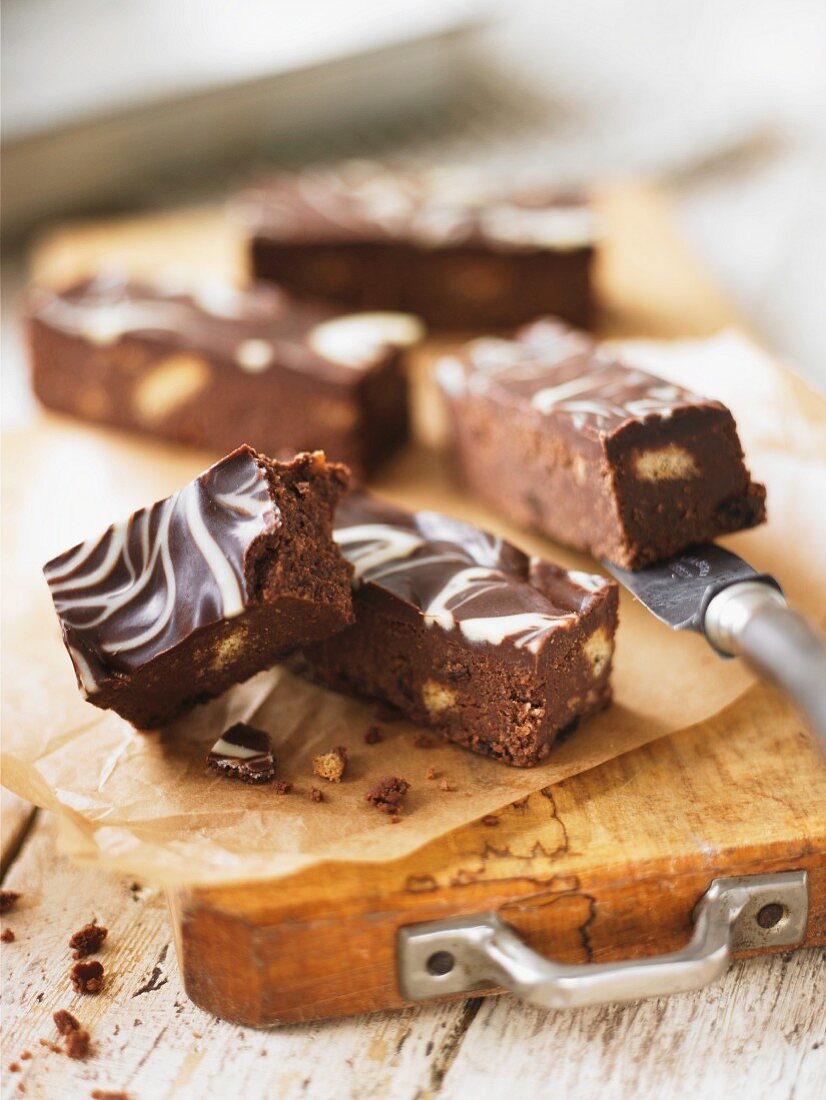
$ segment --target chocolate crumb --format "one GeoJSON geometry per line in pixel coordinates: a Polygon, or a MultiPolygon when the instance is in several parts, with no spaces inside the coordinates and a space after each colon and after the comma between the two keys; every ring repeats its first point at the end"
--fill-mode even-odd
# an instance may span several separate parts
{"type": "Polygon", "coordinates": [[[55,1053],[62,1054],[63,1050],[60,1046],[51,1040],[43,1038],[39,1038],[40,1045],[55,1053]]]}
{"type": "Polygon", "coordinates": [[[7,912],[14,906],[21,896],[18,892],[7,890],[0,890],[0,914],[7,912]]]}
{"type": "Polygon", "coordinates": [[[24,1093],[27,1091],[26,1086],[22,1080],[20,1082],[19,1080],[17,1087],[19,1091],[24,1093]]]}
{"type": "Polygon", "coordinates": [[[499,818],[495,815],[486,815],[481,818],[482,824],[489,827],[493,827],[498,826],[499,822],[499,818]]]}
{"type": "Polygon", "coordinates": [[[93,994],[99,992],[103,983],[104,968],[99,961],[94,960],[89,962],[78,962],[71,968],[70,975],[75,993],[93,994]]]}
{"type": "Polygon", "coordinates": [[[310,794],[311,800],[315,803],[320,803],[324,801],[324,796],[321,790],[316,788],[312,788],[310,794]]]}
{"type": "Polygon", "coordinates": [[[434,741],[427,734],[421,734],[415,738],[413,743],[415,747],[426,749],[434,747],[434,741]]]}
{"type": "Polygon", "coordinates": [[[33,1056],[29,1050],[24,1050],[20,1056],[20,1060],[23,1061],[31,1060],[33,1056]]]}
{"type": "Polygon", "coordinates": [[[273,783],[273,789],[274,793],[281,795],[289,794],[293,788],[293,784],[290,782],[278,780],[273,783]]]}
{"type": "Polygon", "coordinates": [[[74,1059],[82,1059],[87,1055],[90,1043],[90,1035],[88,1031],[82,1028],[68,1032],[64,1040],[65,1049],[68,1056],[74,1059]]]}
{"type": "Polygon", "coordinates": [[[61,1009],[54,1012],[53,1016],[53,1020],[58,1031],[62,1035],[66,1035],[73,1031],[79,1030],[81,1025],[77,1019],[67,1010],[61,1009]]]}
{"type": "Polygon", "coordinates": [[[446,778],[441,778],[439,786],[442,791],[450,792],[454,792],[456,789],[455,785],[451,784],[446,778]]]}
{"type": "Polygon", "coordinates": [[[8,1067],[9,1072],[15,1073],[20,1072],[20,1065],[16,1062],[11,1062],[8,1067]]]}
{"type": "Polygon", "coordinates": [[[395,815],[400,811],[402,801],[410,787],[409,782],[402,778],[394,777],[385,777],[376,784],[366,795],[366,800],[371,803],[380,811],[388,814],[395,815]]]}
{"type": "Polygon", "coordinates": [[[390,824],[398,824],[402,820],[400,816],[396,815],[392,815],[389,820],[390,824]]]}
{"type": "Polygon", "coordinates": [[[8,943],[15,941],[15,935],[14,931],[10,928],[5,928],[0,935],[0,941],[8,943]]]}
{"type": "Polygon", "coordinates": [[[72,935],[69,942],[69,946],[74,949],[73,958],[80,959],[92,954],[97,953],[108,934],[108,928],[91,923],[87,923],[84,927],[72,935]]]}
{"type": "Polygon", "coordinates": [[[381,729],[377,726],[374,725],[369,727],[364,735],[364,742],[369,745],[377,744],[384,740],[384,735],[381,729]]]}
{"type": "Polygon", "coordinates": [[[315,756],[312,762],[314,774],[330,782],[340,783],[345,773],[348,760],[348,749],[343,746],[338,746],[325,753],[315,756]]]}
{"type": "Polygon", "coordinates": [[[438,776],[439,773],[436,771],[434,767],[430,766],[426,773],[426,779],[431,780],[435,780],[438,776]]]}
{"type": "Polygon", "coordinates": [[[128,1094],[121,1090],[115,1091],[95,1088],[91,1093],[92,1100],[129,1100],[128,1094]]]}

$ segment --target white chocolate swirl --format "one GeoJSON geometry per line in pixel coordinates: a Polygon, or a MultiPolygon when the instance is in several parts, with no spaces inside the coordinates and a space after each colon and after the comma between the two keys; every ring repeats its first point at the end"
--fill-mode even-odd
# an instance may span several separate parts
{"type": "Polygon", "coordinates": [[[81,686],[87,694],[93,694],[108,677],[136,669],[206,625],[241,615],[248,603],[247,558],[259,539],[277,530],[281,517],[270,495],[266,474],[251,449],[242,447],[170,497],[139,511],[48,563],[44,571],[81,686]]]}
{"type": "Polygon", "coordinates": [[[569,628],[606,581],[583,573],[575,578],[543,562],[534,562],[504,540],[449,517],[429,511],[410,514],[369,497],[354,494],[339,508],[334,536],[343,553],[354,566],[356,585],[372,584],[384,589],[419,613],[427,626],[449,632],[458,631],[469,643],[496,645],[507,643],[538,656],[551,634],[569,628]],[[536,581],[542,570],[553,579],[553,589],[536,581]]]}
{"type": "Polygon", "coordinates": [[[669,382],[626,365],[585,335],[549,318],[522,329],[515,339],[483,338],[470,342],[462,352],[441,360],[436,369],[437,380],[448,399],[459,400],[466,394],[489,394],[494,392],[525,404],[541,416],[564,417],[575,430],[603,436],[632,420],[669,419],[677,410],[700,405],[718,405],[669,382]]]}

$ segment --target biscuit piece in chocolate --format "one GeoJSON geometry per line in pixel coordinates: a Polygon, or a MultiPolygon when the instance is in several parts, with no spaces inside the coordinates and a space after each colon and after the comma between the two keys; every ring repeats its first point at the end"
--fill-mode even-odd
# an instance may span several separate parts
{"type": "Polygon", "coordinates": [[[604,577],[564,570],[542,559],[528,557],[514,546],[471,525],[434,512],[409,513],[367,495],[352,494],[336,513],[335,538],[355,568],[354,604],[357,622],[336,636],[307,648],[304,653],[309,673],[333,688],[384,700],[415,721],[438,729],[450,740],[513,765],[528,766],[540,763],[561,731],[604,708],[610,700],[610,676],[618,602],[617,585],[604,577]]]}
{"type": "Polygon", "coordinates": [[[345,746],[339,746],[325,753],[315,756],[312,762],[314,774],[331,782],[341,782],[346,769],[348,758],[348,752],[345,746]]]}
{"type": "Polygon", "coordinates": [[[249,783],[257,784],[269,782],[275,775],[275,765],[270,738],[266,732],[243,723],[237,723],[224,732],[221,737],[213,746],[207,757],[207,765],[221,774],[249,783]]]}
{"type": "Polygon", "coordinates": [[[581,196],[561,195],[544,186],[521,187],[466,169],[395,170],[361,161],[271,178],[243,191],[234,208],[249,238],[253,273],[259,278],[273,280],[296,294],[317,296],[351,309],[405,310],[419,315],[432,325],[459,328],[516,325],[550,309],[576,324],[588,325],[591,315],[591,266],[596,244],[593,212],[581,196]]]}
{"type": "Polygon", "coordinates": [[[189,290],[161,281],[149,284],[102,276],[59,293],[38,288],[29,292],[26,305],[33,386],[37,397],[48,407],[99,423],[145,433],[223,453],[246,441],[278,459],[317,448],[363,472],[406,439],[408,419],[403,353],[424,332],[418,319],[397,313],[336,314],[328,306],[294,301],[266,283],[243,290],[215,280],[189,290]]]}
{"type": "Polygon", "coordinates": [[[638,569],[699,542],[760,523],[765,519],[765,487],[750,480],[732,415],[725,406],[632,367],[585,335],[547,318],[522,330],[511,340],[484,338],[472,341],[459,352],[441,360],[435,372],[452,412],[456,470],[464,485],[510,519],[536,528],[553,538],[629,569],[638,569]]]}
{"type": "Polygon", "coordinates": [[[300,455],[287,464],[277,463],[244,445],[175,494],[137,513],[47,563],[44,571],[81,690],[93,705],[113,709],[140,728],[155,728],[283,658],[297,647],[340,630],[352,620],[350,569],[331,537],[333,510],[347,483],[347,468],[326,462],[322,453],[300,455]]]}

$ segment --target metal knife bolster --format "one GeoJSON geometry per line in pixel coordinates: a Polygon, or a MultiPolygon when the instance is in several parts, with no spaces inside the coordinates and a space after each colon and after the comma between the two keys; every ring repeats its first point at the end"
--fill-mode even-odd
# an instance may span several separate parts
{"type": "Polygon", "coordinates": [[[701,633],[720,656],[740,656],[752,670],[785,692],[801,709],[826,749],[826,640],[787,604],[779,585],[771,575],[759,574],[739,557],[710,543],[638,572],[628,572],[606,563],[607,568],[653,615],[675,630],[691,630],[701,633]]]}

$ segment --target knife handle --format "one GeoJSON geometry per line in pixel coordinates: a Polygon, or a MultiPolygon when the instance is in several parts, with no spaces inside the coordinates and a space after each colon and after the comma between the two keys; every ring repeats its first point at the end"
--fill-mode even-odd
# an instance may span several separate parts
{"type": "Polygon", "coordinates": [[[807,717],[813,733],[820,739],[821,747],[826,751],[826,641],[799,615],[788,607],[782,594],[768,584],[758,581],[746,581],[730,585],[714,596],[706,607],[703,630],[711,644],[723,654],[740,656],[758,675],[768,680],[787,694],[807,717]]]}

